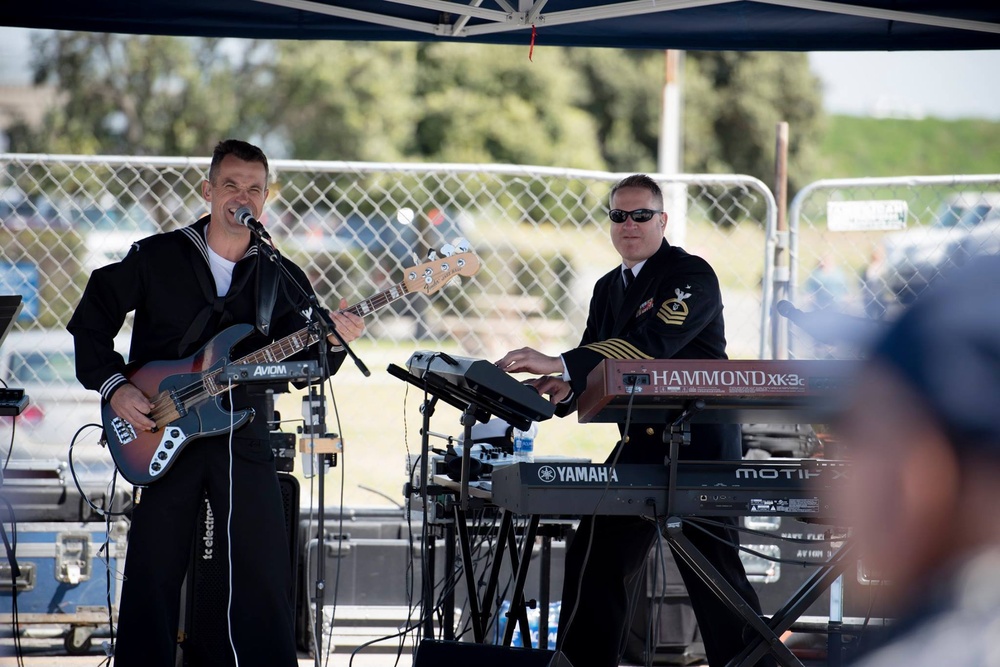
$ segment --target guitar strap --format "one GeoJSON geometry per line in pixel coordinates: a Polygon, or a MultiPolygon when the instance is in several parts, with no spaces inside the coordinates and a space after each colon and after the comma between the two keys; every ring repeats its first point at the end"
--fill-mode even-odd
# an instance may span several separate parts
{"type": "Polygon", "coordinates": [[[256,327],[261,334],[268,336],[270,329],[272,315],[277,296],[277,290],[280,277],[277,265],[258,251],[257,258],[256,285],[257,309],[256,327]]]}

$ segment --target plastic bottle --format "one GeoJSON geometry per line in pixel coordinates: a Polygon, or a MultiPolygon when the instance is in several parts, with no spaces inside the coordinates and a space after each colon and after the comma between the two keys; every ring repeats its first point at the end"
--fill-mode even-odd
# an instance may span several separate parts
{"type": "Polygon", "coordinates": [[[538,430],[537,423],[532,421],[527,431],[516,428],[513,429],[513,456],[515,462],[526,462],[530,463],[534,461],[533,451],[535,438],[538,430]]]}

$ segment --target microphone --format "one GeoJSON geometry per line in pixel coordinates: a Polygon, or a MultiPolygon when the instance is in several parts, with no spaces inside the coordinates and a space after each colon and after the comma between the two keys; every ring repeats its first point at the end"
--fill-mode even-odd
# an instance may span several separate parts
{"type": "Polygon", "coordinates": [[[774,305],[777,313],[796,325],[816,341],[832,345],[846,344],[856,346],[865,346],[886,329],[886,322],[849,315],[832,309],[807,312],[799,309],[787,300],[780,300],[774,305]]]}
{"type": "Polygon", "coordinates": [[[235,218],[238,223],[248,228],[259,237],[263,239],[270,240],[270,236],[264,227],[253,215],[252,211],[249,206],[242,206],[235,213],[235,218]]]}
{"type": "Polygon", "coordinates": [[[797,324],[804,313],[793,305],[790,301],[782,300],[777,302],[775,307],[777,312],[782,316],[797,324]]]}

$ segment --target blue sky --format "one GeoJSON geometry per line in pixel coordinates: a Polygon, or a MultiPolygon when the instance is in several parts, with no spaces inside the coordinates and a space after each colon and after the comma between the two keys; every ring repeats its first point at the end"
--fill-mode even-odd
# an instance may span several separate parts
{"type": "Polygon", "coordinates": [[[975,117],[1000,120],[1000,88],[997,84],[1000,67],[1000,51],[926,51],[920,52],[816,52],[810,54],[810,65],[823,81],[825,106],[828,112],[855,115],[870,115],[880,102],[894,110],[944,118],[975,117]]]}
{"type": "MultiPolygon", "coordinates": [[[[958,51],[954,52],[831,52],[810,54],[811,65],[823,82],[825,106],[828,112],[855,115],[877,115],[880,109],[895,115],[932,116],[943,118],[977,117],[1000,120],[1000,88],[997,84],[997,74],[1000,70],[1000,51],[958,51]]],[[[0,84],[26,83],[31,79],[28,70],[29,29],[0,28],[0,84]]]]}

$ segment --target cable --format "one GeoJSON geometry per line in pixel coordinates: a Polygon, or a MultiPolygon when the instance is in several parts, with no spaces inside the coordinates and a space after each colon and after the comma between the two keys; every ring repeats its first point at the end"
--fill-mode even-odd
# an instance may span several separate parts
{"type": "Polygon", "coordinates": [[[130,504],[120,511],[113,511],[115,481],[116,481],[118,469],[116,464],[113,470],[113,475],[111,485],[112,491],[108,498],[108,508],[101,508],[94,504],[83,489],[75,470],[74,449],[78,438],[83,431],[88,428],[96,428],[103,429],[102,425],[94,423],[89,423],[80,427],[75,433],[71,440],[68,452],[68,461],[71,477],[82,498],[96,515],[105,517],[118,516],[128,516],[133,509],[130,504]]]}
{"type": "MultiPolygon", "coordinates": [[[[6,457],[3,466],[3,470],[6,471],[10,461],[15,440],[17,417],[11,419],[11,426],[10,441],[6,457]]],[[[6,388],[6,383],[3,384],[6,388]]]]}
{"type": "MultiPolygon", "coordinates": [[[[590,528],[588,534],[588,540],[582,563],[573,606],[564,626],[565,631],[558,634],[556,651],[561,652],[565,637],[569,632],[579,606],[586,569],[592,549],[595,529],[595,523],[601,503],[608,491],[612,482],[612,476],[608,474],[608,479],[596,504],[593,512],[589,519],[590,528]]],[[[626,408],[626,417],[622,431],[622,438],[620,446],[616,448],[611,462],[608,467],[614,468],[627,442],[632,413],[635,391],[630,393],[626,408]]]]}
{"type": "Polygon", "coordinates": [[[228,481],[229,503],[227,518],[227,540],[228,581],[227,620],[228,638],[236,666],[239,667],[239,659],[233,636],[232,608],[233,590],[232,530],[232,521],[234,501],[233,456],[233,436],[235,424],[234,419],[235,411],[233,407],[232,378],[229,378],[227,390],[229,401],[230,424],[228,438],[228,481]]]}
{"type": "MultiPolygon", "coordinates": [[[[109,641],[104,644],[106,659],[100,664],[109,666],[114,655],[115,639],[115,632],[113,615],[112,590],[111,582],[112,578],[111,569],[111,530],[112,512],[105,512],[104,516],[105,526],[105,541],[98,553],[104,552],[103,560],[105,565],[106,585],[106,606],[108,613],[109,635],[109,641]]],[[[109,507],[112,503],[115,496],[117,477],[117,467],[112,474],[112,479],[109,486],[109,507]]]]}
{"type": "MultiPolygon", "coordinates": [[[[333,649],[332,641],[334,624],[337,610],[342,558],[338,558],[343,544],[343,538],[338,543],[338,556],[335,580],[333,602],[330,623],[330,633],[326,655],[327,666],[333,649]]],[[[341,456],[340,465],[341,472],[339,522],[338,531],[340,535],[344,536],[344,505],[345,473],[346,464],[343,456],[341,456]]],[[[341,449],[343,454],[344,437],[335,395],[333,390],[332,379],[328,377],[327,382],[334,411],[334,417],[337,429],[341,439],[341,449]]],[[[322,465],[326,465],[325,454],[320,459],[322,465]]]]}
{"type": "Polygon", "coordinates": [[[14,556],[16,552],[18,540],[16,519],[13,507],[4,495],[0,495],[0,499],[6,507],[10,518],[11,530],[10,542],[8,543],[7,535],[0,524],[0,536],[3,540],[10,562],[12,594],[12,630],[18,667],[23,667],[23,650],[21,645],[19,629],[18,594],[17,579],[18,571],[15,565],[14,556]]]}
{"type": "Polygon", "coordinates": [[[697,529],[714,539],[722,543],[735,547],[740,550],[766,560],[783,564],[799,565],[809,567],[815,566],[820,567],[832,563],[834,558],[838,558],[839,550],[831,559],[824,561],[810,561],[795,559],[784,559],[768,555],[746,547],[737,544],[731,540],[721,537],[710,531],[702,525],[698,525],[703,521],[681,518],[682,523],[697,529]]]}

